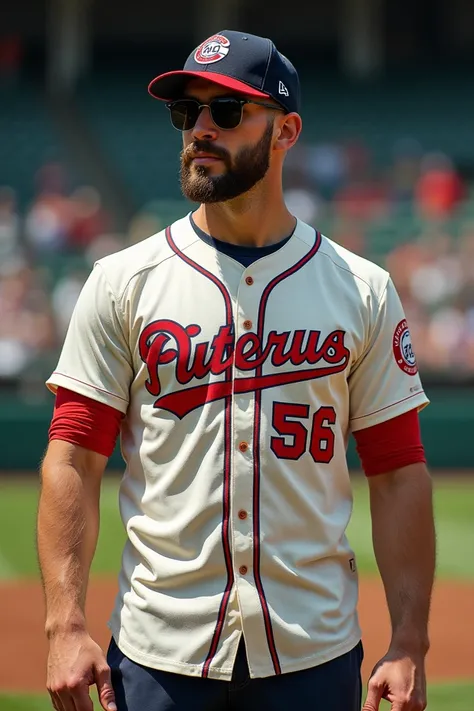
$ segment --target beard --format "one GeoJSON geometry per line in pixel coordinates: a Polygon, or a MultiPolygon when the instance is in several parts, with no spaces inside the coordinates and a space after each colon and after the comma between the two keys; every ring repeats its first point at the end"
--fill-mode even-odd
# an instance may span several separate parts
{"type": "Polygon", "coordinates": [[[273,122],[269,122],[262,137],[254,144],[242,147],[233,159],[225,149],[214,146],[212,142],[196,140],[182,151],[180,177],[182,194],[191,201],[203,204],[223,202],[236,198],[252,189],[257,183],[263,179],[269,169],[270,159],[270,152],[273,134],[273,122]],[[194,165],[192,159],[193,154],[198,151],[206,152],[221,159],[226,169],[221,175],[213,176],[208,166],[194,165]]]}

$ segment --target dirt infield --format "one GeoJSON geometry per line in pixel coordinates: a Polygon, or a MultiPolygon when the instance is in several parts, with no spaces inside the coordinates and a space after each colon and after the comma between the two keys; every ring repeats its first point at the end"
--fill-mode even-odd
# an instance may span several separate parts
{"type": "MultiPolygon", "coordinates": [[[[0,585],[0,690],[25,691],[44,691],[46,660],[46,647],[43,631],[43,606],[42,595],[39,585],[35,583],[14,583],[0,585]]],[[[427,663],[428,679],[432,681],[467,678],[473,678],[474,640],[472,633],[474,626],[474,584],[459,584],[445,582],[437,584],[433,600],[431,636],[432,644],[427,663]]],[[[383,654],[388,643],[389,625],[381,584],[378,580],[361,580],[359,609],[365,647],[364,678],[368,676],[374,664],[383,654]]],[[[88,616],[90,633],[104,648],[108,644],[109,634],[106,623],[115,596],[116,584],[112,580],[90,582],[88,616]]]]}

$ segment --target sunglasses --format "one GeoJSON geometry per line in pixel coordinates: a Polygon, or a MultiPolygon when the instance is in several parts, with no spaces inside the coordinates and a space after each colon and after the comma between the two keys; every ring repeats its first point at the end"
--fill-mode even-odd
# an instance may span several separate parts
{"type": "Polygon", "coordinates": [[[182,99],[167,103],[166,105],[170,112],[171,123],[177,130],[182,131],[191,130],[195,125],[202,109],[206,107],[209,109],[212,120],[217,127],[224,130],[229,130],[237,128],[242,121],[243,115],[243,108],[245,104],[253,104],[277,111],[286,111],[282,107],[278,107],[267,103],[245,99],[217,97],[208,104],[202,104],[198,101],[194,99],[182,99]]]}

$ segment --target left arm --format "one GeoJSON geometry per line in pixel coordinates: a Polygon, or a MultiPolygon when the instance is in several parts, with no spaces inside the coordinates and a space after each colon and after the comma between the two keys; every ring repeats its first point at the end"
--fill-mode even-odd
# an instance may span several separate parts
{"type": "Polygon", "coordinates": [[[425,656],[429,648],[428,621],[435,566],[435,536],[432,497],[432,483],[425,464],[417,463],[377,476],[369,477],[373,545],[377,563],[383,582],[392,625],[391,646],[425,656]]]}
{"type": "Polygon", "coordinates": [[[429,649],[428,622],[435,567],[435,536],[431,479],[424,463],[419,462],[377,476],[369,477],[373,545],[377,563],[383,582],[391,620],[392,634],[388,652],[375,668],[369,682],[369,691],[364,711],[377,710],[382,697],[393,703],[392,708],[402,711],[421,711],[426,708],[425,657],[429,649]]]}
{"type": "Polygon", "coordinates": [[[379,275],[374,281],[375,290],[365,303],[364,312],[367,323],[365,347],[349,375],[350,423],[363,469],[369,480],[374,551],[384,586],[392,624],[392,634],[389,649],[373,670],[368,686],[368,694],[363,711],[378,711],[382,697],[390,701],[392,711],[423,711],[426,707],[425,658],[428,649],[428,620],[435,565],[435,535],[434,531],[431,482],[427,469],[417,413],[429,403],[418,373],[407,322],[399,296],[389,275],[382,283],[379,275]]]}

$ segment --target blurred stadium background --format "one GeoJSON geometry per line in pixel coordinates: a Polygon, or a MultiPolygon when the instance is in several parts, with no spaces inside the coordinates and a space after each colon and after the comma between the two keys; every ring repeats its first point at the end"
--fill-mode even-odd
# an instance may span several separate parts
{"type": "MultiPolygon", "coordinates": [[[[157,73],[181,66],[191,49],[210,34],[227,27],[269,36],[296,65],[303,82],[303,138],[288,157],[285,172],[285,196],[294,213],[346,247],[379,263],[391,272],[408,315],[422,378],[432,404],[420,416],[431,470],[451,476],[464,475],[455,488],[464,507],[463,523],[456,521],[456,503],[448,504],[454,528],[445,529],[450,546],[446,561],[469,551],[467,536],[474,491],[469,471],[474,469],[472,438],[474,422],[474,3],[470,0],[321,0],[266,3],[262,0],[210,0],[155,3],[145,0],[18,0],[0,5],[0,475],[0,514],[0,578],[34,576],[34,566],[19,563],[8,510],[22,516],[22,495],[14,497],[7,474],[36,471],[46,443],[53,398],[43,386],[56,361],[75,301],[95,259],[147,237],[192,208],[180,195],[178,180],[179,134],[171,128],[165,108],[147,95],[147,84],[157,73]]],[[[452,700],[429,708],[468,711],[472,706],[456,705],[452,700]]],[[[29,498],[24,510],[30,524],[35,509],[29,498]]],[[[118,450],[110,462],[111,470],[122,467],[118,450]]],[[[8,709],[20,709],[20,701],[9,700],[8,709]]],[[[358,466],[351,447],[348,457],[353,468],[358,466]]]]}

